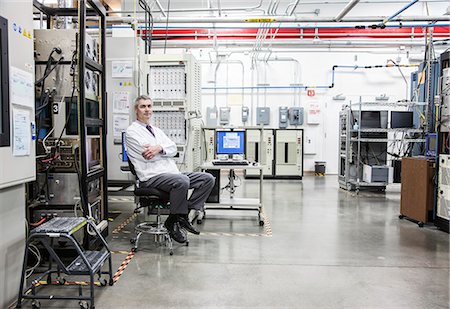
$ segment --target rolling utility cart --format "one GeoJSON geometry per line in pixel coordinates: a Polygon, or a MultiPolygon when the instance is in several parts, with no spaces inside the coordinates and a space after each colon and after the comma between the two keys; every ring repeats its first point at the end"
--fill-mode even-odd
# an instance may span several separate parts
{"type": "Polygon", "coordinates": [[[80,308],[95,308],[94,299],[94,277],[97,273],[101,286],[112,285],[114,283],[112,274],[111,255],[107,242],[97,230],[94,223],[83,217],[56,217],[38,227],[31,231],[26,243],[25,252],[18,298],[16,308],[21,308],[23,299],[33,299],[32,308],[40,308],[39,299],[46,299],[51,300],[55,299],[74,300],[79,300],[80,308]],[[57,284],[64,285],[66,281],[60,274],[82,276],[89,276],[90,296],[82,296],[82,288],[79,284],[79,295],[75,296],[41,295],[37,293],[43,287],[39,282],[46,277],[47,284],[52,284],[52,274],[57,274],[56,279],[57,284]],[[26,279],[26,274],[29,246],[32,241],[37,241],[44,246],[49,255],[49,263],[48,270],[32,281],[28,287],[24,288],[24,284],[26,279]],[[83,250],[76,238],[73,234],[80,230],[89,231],[94,231],[103,246],[99,251],[91,251],[83,250]],[[65,240],[74,248],[78,255],[71,263],[64,263],[55,250],[54,246],[61,239],[65,240]],[[109,274],[109,283],[106,279],[100,280],[102,274],[109,274]],[[102,267],[107,260],[108,262],[108,271],[102,271],[102,267]]]}

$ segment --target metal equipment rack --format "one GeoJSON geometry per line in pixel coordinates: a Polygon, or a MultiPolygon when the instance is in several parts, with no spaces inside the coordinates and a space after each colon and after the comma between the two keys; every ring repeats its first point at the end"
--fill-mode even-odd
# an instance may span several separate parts
{"type": "MultiPolygon", "coordinates": [[[[92,190],[95,181],[99,182],[100,198],[95,202],[100,202],[100,219],[107,224],[102,233],[106,237],[108,233],[107,223],[108,207],[107,184],[107,153],[106,148],[107,142],[106,138],[107,134],[106,85],[105,71],[106,63],[106,51],[105,47],[106,37],[106,10],[99,0],[78,0],[78,8],[52,8],[44,6],[39,1],[33,0],[33,6],[46,16],[47,28],[51,28],[52,17],[77,16],[78,24],[77,47],[77,88],[78,90],[77,99],[78,132],[79,146],[78,161],[77,172],[79,176],[80,196],[83,208],[83,215],[88,216],[90,206],[88,196],[92,190]],[[85,73],[86,69],[90,70],[98,75],[98,109],[99,113],[98,117],[89,117],[87,111],[87,105],[89,100],[86,96],[85,85],[86,80],[85,73]],[[86,56],[86,16],[98,18],[99,41],[98,62],[86,56]],[[98,129],[98,135],[94,136],[99,140],[99,147],[100,151],[99,164],[94,168],[89,167],[88,156],[88,132],[90,128],[94,128],[98,129]]],[[[89,239],[88,233],[85,233],[83,244],[84,248],[94,247],[98,244],[96,239],[89,239]]]]}
{"type": "MultiPolygon", "coordinates": [[[[370,144],[374,143],[380,147],[388,149],[388,142],[397,141],[404,143],[425,143],[423,136],[419,138],[403,138],[401,139],[389,137],[389,133],[394,132],[411,133],[423,135],[426,130],[422,129],[400,128],[361,129],[359,125],[357,129],[353,129],[353,111],[358,112],[358,116],[357,123],[361,124],[361,116],[362,106],[385,107],[398,107],[423,106],[427,107],[426,103],[420,102],[398,102],[392,103],[370,102],[363,102],[360,97],[360,101],[356,103],[351,103],[340,112],[339,127],[339,184],[342,189],[358,191],[363,188],[384,191],[389,182],[366,182],[362,181],[362,164],[361,160],[362,150],[362,143],[370,144]],[[351,108],[357,106],[356,110],[351,108]]],[[[386,164],[388,160],[387,151],[379,159],[381,163],[386,164]]]]}
{"type": "MultiPolygon", "coordinates": [[[[112,273],[111,254],[105,239],[97,230],[94,223],[85,218],[65,217],[54,218],[31,231],[26,243],[20,286],[16,308],[22,308],[22,299],[33,299],[32,308],[40,308],[39,299],[46,299],[51,300],[55,299],[74,300],[78,300],[81,308],[95,308],[94,297],[94,277],[97,273],[99,280],[102,274],[109,274],[109,286],[114,284],[112,273]],[[56,284],[65,285],[65,279],[61,277],[61,273],[68,275],[89,276],[90,296],[82,296],[82,288],[79,284],[79,296],[38,295],[37,292],[43,287],[40,281],[46,277],[46,284],[53,284],[51,276],[57,273],[56,284]],[[38,241],[42,244],[49,254],[49,263],[48,270],[32,281],[30,285],[24,289],[29,247],[32,241],[38,241]],[[73,234],[80,230],[89,227],[93,229],[103,248],[97,251],[91,251],[83,250],[73,234]],[[74,248],[78,255],[70,264],[64,263],[58,255],[54,248],[54,242],[64,238],[74,248]],[[108,271],[102,271],[102,267],[107,260],[108,262],[108,271]],[[85,301],[90,301],[90,307],[88,305],[85,301]],[[54,261],[56,264],[56,269],[53,265],[54,261]]],[[[100,281],[101,286],[106,286],[107,282],[105,279],[100,281]]]]}

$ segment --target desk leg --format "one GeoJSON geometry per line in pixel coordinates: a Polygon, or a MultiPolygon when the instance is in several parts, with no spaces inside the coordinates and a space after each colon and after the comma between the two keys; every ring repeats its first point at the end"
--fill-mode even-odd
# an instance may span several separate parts
{"type": "Polygon", "coordinates": [[[235,191],[235,187],[234,182],[235,173],[233,169],[230,169],[229,173],[230,189],[230,198],[232,199],[234,195],[235,191]]]}

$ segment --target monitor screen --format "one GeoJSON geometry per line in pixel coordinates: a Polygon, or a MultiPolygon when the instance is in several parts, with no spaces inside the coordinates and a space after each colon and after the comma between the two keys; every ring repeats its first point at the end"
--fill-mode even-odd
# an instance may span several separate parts
{"type": "Polygon", "coordinates": [[[360,128],[364,129],[375,128],[381,128],[381,120],[380,111],[361,111],[361,121],[360,128]]]}
{"type": "Polygon", "coordinates": [[[391,111],[391,128],[412,128],[414,127],[413,120],[413,112],[411,111],[391,111]]]}
{"type": "Polygon", "coordinates": [[[223,154],[229,154],[227,155],[236,154],[244,154],[244,141],[245,131],[217,131],[216,134],[216,152],[218,155],[223,154]]]}
{"type": "Polygon", "coordinates": [[[127,150],[126,145],[126,132],[122,132],[122,162],[128,162],[127,150]]]}

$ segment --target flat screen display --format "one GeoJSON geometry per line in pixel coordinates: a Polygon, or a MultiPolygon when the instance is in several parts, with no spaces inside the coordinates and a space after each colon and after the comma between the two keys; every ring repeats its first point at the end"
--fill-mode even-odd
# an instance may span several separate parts
{"type": "Polygon", "coordinates": [[[413,120],[413,112],[411,111],[391,111],[391,128],[412,128],[414,127],[413,120]]]}
{"type": "Polygon", "coordinates": [[[216,131],[216,139],[217,143],[216,152],[218,155],[223,154],[244,154],[245,150],[244,147],[244,141],[245,131],[216,131]]]}
{"type": "Polygon", "coordinates": [[[363,129],[377,128],[381,128],[381,120],[380,111],[361,111],[361,122],[360,127],[363,129]]]}

